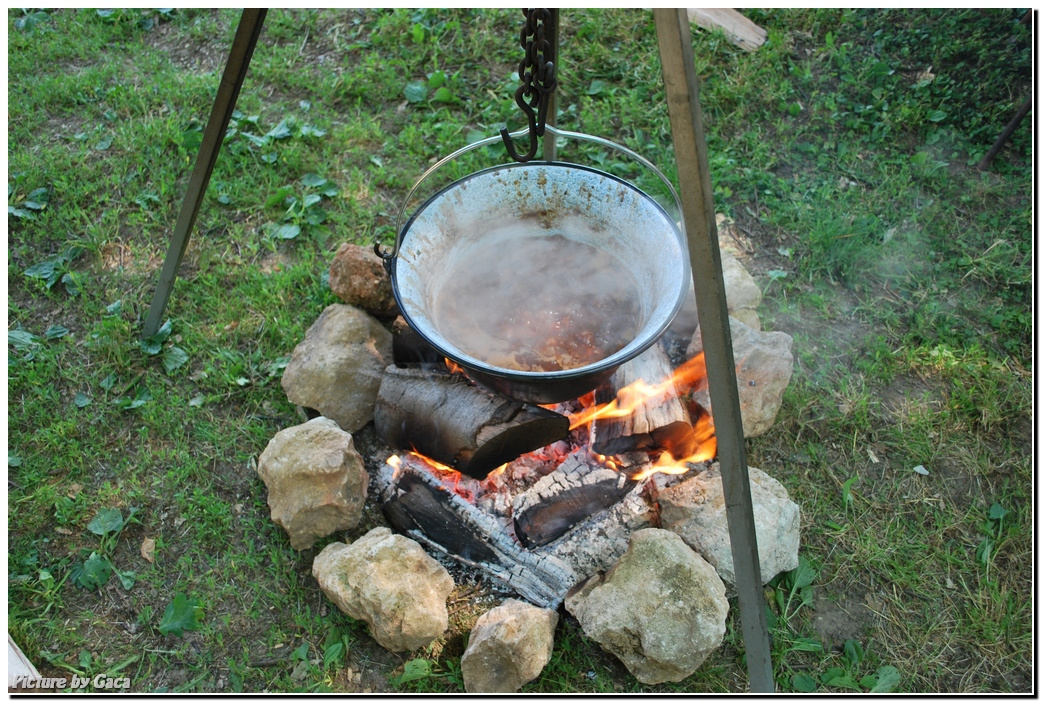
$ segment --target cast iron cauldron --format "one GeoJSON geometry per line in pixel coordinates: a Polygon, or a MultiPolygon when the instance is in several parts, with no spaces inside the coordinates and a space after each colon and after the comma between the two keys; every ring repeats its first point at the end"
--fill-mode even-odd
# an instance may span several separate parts
{"type": "MultiPolygon", "coordinates": [[[[560,162],[530,162],[489,168],[467,176],[442,189],[425,201],[399,230],[395,249],[389,255],[377,250],[386,262],[397,303],[408,324],[441,354],[462,366],[474,381],[494,391],[523,402],[543,405],[574,399],[598,387],[612,375],[619,365],[639,355],[657,341],[682,306],[691,277],[685,238],[679,226],[653,198],[624,180],[588,167],[560,162]],[[524,371],[494,366],[461,350],[458,339],[447,338],[436,322],[433,305],[445,280],[444,272],[488,242],[487,222],[529,218],[538,216],[544,229],[529,229],[530,236],[541,236],[550,231],[606,252],[624,266],[635,283],[642,311],[640,331],[619,350],[586,366],[546,372],[524,371]],[[554,231],[553,218],[559,213],[562,222],[576,216],[590,226],[554,231]]],[[[562,136],[593,141],[624,151],[654,171],[666,184],[679,205],[675,192],[664,176],[646,159],[612,142],[547,126],[547,130],[562,136]]],[[[462,153],[498,140],[494,137],[470,145],[439,161],[418,180],[406,202],[431,172],[462,153]]]]}

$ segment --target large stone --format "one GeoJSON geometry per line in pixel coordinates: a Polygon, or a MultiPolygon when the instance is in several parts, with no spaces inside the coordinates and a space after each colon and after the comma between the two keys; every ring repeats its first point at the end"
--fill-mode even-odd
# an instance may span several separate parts
{"type": "MultiPolygon", "coordinates": [[[[744,435],[748,438],[762,434],[773,425],[781,405],[783,394],[789,383],[793,371],[792,337],[783,332],[758,332],[731,316],[730,325],[744,435]]],[[[700,327],[687,349],[687,357],[692,357],[704,350],[700,327]]],[[[705,408],[710,408],[710,399],[708,389],[694,392],[694,399],[705,408]]]]}
{"type": "Polygon", "coordinates": [[[390,651],[413,651],[425,646],[444,633],[448,626],[447,598],[454,586],[452,578],[444,567],[428,555],[419,544],[406,537],[394,534],[387,527],[377,527],[351,544],[335,543],[327,545],[314,560],[312,572],[324,593],[349,617],[367,622],[372,637],[382,646],[390,651]]]}
{"type": "MultiPolygon", "coordinates": [[[[658,496],[662,527],[676,533],[691,547],[713,565],[721,578],[731,587],[735,585],[734,564],[730,542],[721,475],[717,466],[677,485],[663,490],[658,496]]],[[[765,585],[778,574],[797,567],[800,542],[800,507],[792,501],[783,485],[759,469],[750,466],[748,470],[762,581],[765,585]]]]}
{"type": "Polygon", "coordinates": [[[309,549],[316,540],[338,531],[354,527],[360,521],[366,497],[369,478],[361,456],[355,449],[352,436],[341,429],[330,419],[320,417],[303,424],[282,430],[273,437],[259,459],[256,470],[268,489],[268,501],[273,521],[287,531],[293,549],[309,549]]]}
{"type": "Polygon", "coordinates": [[[629,549],[605,575],[592,578],[565,600],[565,606],[580,622],[585,633],[622,661],[630,672],[642,683],[678,682],[693,673],[722,642],[729,607],[723,583],[712,566],[690,548],[675,533],[650,527],[632,534],[629,549]]]}
{"type": "Polygon", "coordinates": [[[384,369],[392,362],[392,336],[374,317],[361,310],[345,304],[332,304],[326,308],[306,333],[304,340],[297,345],[283,374],[281,383],[290,401],[298,405],[314,409],[334,421],[345,431],[355,432],[371,420],[384,369]]]}
{"type": "Polygon", "coordinates": [[[461,667],[466,693],[516,693],[523,685],[538,677],[552,655],[555,628],[558,621],[558,612],[537,607],[519,600],[507,599],[500,605],[482,615],[477,621],[470,634],[468,645],[461,659],[461,667]]]}
{"type": "MultiPolygon", "coordinates": [[[[762,294],[751,275],[740,261],[729,251],[721,248],[720,253],[724,284],[729,314],[756,330],[760,330],[760,323],[756,310],[762,300],[762,294]]],[[[685,341],[692,338],[699,325],[699,315],[692,279],[687,296],[677,315],[670,324],[669,331],[685,341]]]]}
{"type": "Polygon", "coordinates": [[[721,249],[721,262],[728,309],[732,313],[737,310],[750,310],[754,312],[762,301],[762,294],[750,273],[738,259],[728,251],[721,249]]]}
{"type": "Polygon", "coordinates": [[[332,291],[346,303],[360,308],[378,317],[393,318],[398,314],[398,308],[393,294],[391,282],[382,260],[371,247],[345,243],[339,247],[330,268],[329,283],[332,291]]]}

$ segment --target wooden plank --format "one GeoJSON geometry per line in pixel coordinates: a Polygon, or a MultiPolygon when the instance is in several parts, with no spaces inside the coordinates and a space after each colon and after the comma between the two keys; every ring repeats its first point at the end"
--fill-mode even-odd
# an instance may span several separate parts
{"type": "Polygon", "coordinates": [[[40,679],[40,674],[32,663],[24,654],[9,634],[8,637],[9,644],[8,667],[8,688],[12,687],[16,678],[23,675],[22,680],[27,678],[40,679]]]}
{"type": "Polygon", "coordinates": [[[759,48],[766,40],[767,32],[734,9],[687,8],[688,20],[707,30],[720,28],[732,43],[748,51],[753,51],[759,48]]]}

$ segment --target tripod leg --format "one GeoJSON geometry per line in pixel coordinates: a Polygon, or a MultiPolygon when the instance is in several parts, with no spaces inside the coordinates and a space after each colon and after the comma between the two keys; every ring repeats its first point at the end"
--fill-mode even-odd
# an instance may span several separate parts
{"type": "Polygon", "coordinates": [[[176,223],[157,286],[142,332],[143,339],[153,336],[158,330],[197,216],[200,205],[211,175],[254,49],[263,24],[267,9],[244,9],[237,30],[204,134],[176,223]]]}
{"type": "Polygon", "coordinates": [[[1032,105],[1032,95],[1020,108],[998,138],[992,147],[978,164],[978,169],[984,171],[988,169],[996,156],[1023,119],[1030,110],[1032,105]]]}
{"type": "Polygon", "coordinates": [[[707,152],[699,101],[698,86],[686,9],[654,9],[654,18],[665,85],[679,179],[681,200],[701,325],[710,395],[718,446],[718,458],[722,476],[728,526],[735,568],[735,577],[751,692],[774,692],[771,658],[765,616],[765,599],[762,585],[732,346],[715,219],[712,187],[708,170],[707,152]]]}
{"type": "MultiPolygon", "coordinates": [[[[560,9],[550,9],[551,17],[548,29],[552,60],[556,67],[556,74],[559,80],[560,71],[559,40],[559,15],[560,9]]],[[[547,132],[543,138],[543,160],[548,161],[557,161],[557,151],[556,136],[547,132]]],[[[558,108],[557,97],[558,93],[555,89],[550,95],[546,119],[547,124],[555,127],[557,123],[557,112],[558,108]]]]}

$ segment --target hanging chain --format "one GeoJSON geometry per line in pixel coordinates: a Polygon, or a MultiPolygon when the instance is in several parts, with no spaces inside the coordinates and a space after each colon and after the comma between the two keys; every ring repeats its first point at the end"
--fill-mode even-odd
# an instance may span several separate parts
{"type": "Polygon", "coordinates": [[[556,87],[555,62],[552,45],[547,36],[547,25],[551,20],[552,12],[548,9],[524,9],[525,23],[520,36],[520,42],[524,50],[524,56],[519,66],[518,73],[521,83],[514,95],[517,105],[527,115],[529,127],[529,147],[526,155],[518,154],[506,127],[499,131],[510,157],[524,164],[535,156],[538,146],[538,138],[544,136],[547,113],[551,95],[556,87]]]}

